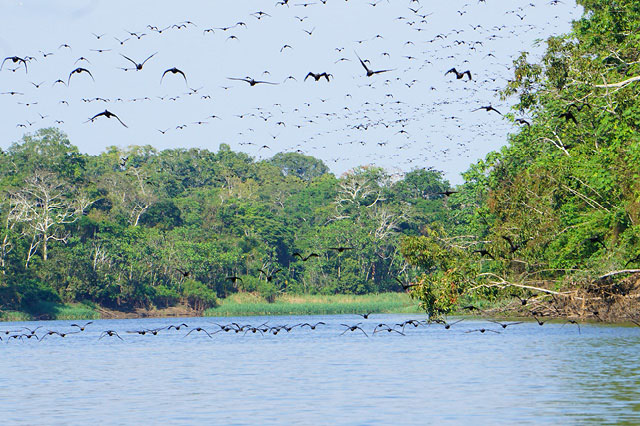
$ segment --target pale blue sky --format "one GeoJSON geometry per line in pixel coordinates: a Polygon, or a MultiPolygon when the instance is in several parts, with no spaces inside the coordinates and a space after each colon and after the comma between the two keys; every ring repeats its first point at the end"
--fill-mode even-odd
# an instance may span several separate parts
{"type": "Polygon", "coordinates": [[[260,159],[280,152],[299,151],[321,158],[338,174],[358,165],[377,164],[395,173],[419,167],[434,167],[444,171],[451,182],[461,182],[459,174],[473,162],[505,143],[507,134],[516,128],[494,113],[470,112],[478,106],[492,104],[504,113],[510,108],[494,94],[511,77],[510,62],[523,50],[541,52],[533,41],[568,31],[572,19],[578,19],[582,10],[569,0],[554,7],[546,1],[453,1],[445,2],[397,0],[371,2],[362,0],[309,0],[310,6],[300,6],[306,2],[289,0],[289,8],[270,1],[242,0],[171,2],[159,1],[114,1],[0,0],[5,17],[0,35],[1,56],[34,56],[27,73],[7,61],[0,75],[0,92],[17,91],[25,95],[0,95],[0,106],[3,112],[1,149],[40,127],[58,125],[83,152],[97,154],[110,145],[150,144],[158,148],[197,147],[216,151],[223,142],[260,159]],[[158,51],[140,72],[119,70],[130,65],[119,53],[139,61],[158,51]],[[168,74],[160,85],[162,71],[175,66],[187,74],[190,89],[200,89],[192,96],[182,78],[168,74]],[[92,71],[95,82],[85,74],[73,75],[70,87],[51,84],[58,79],[67,81],[70,71],[80,66],[92,71]],[[370,68],[394,70],[368,78],[354,53],[371,61],[370,68]],[[88,118],[106,109],[118,115],[128,127],[104,118],[85,124],[88,118]],[[474,81],[457,80],[444,72],[452,67],[473,72],[474,81]],[[302,81],[309,71],[332,73],[331,82],[302,81]],[[247,76],[281,84],[254,86],[227,78],[247,76]],[[189,20],[197,25],[155,33],[147,25],[163,28],[189,20]],[[247,26],[204,33],[207,28],[232,26],[243,21],[247,26]],[[97,97],[109,99],[108,103],[82,101],[97,97]],[[270,14],[258,20],[253,13],[259,10],[270,14]],[[147,33],[139,40],[125,31],[147,33]],[[63,43],[71,45],[72,49],[58,48],[63,43]],[[112,49],[103,54],[91,49],[112,49]],[[82,56],[91,62],[74,62],[82,56]],[[279,51],[287,43],[294,48],[279,51]],[[291,75],[298,81],[284,79],[291,75]]]}

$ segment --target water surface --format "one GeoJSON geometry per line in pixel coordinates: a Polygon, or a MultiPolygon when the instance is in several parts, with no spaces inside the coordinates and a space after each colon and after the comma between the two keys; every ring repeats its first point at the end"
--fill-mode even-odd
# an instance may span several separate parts
{"type": "MultiPolygon", "coordinates": [[[[378,323],[394,324],[419,315],[373,315],[367,321],[353,315],[333,316],[99,320],[88,326],[84,332],[63,338],[53,335],[41,341],[23,339],[0,342],[0,410],[3,424],[147,424],[152,423],[195,424],[513,424],[640,423],[640,327],[581,325],[580,334],[576,325],[524,323],[504,329],[482,320],[466,320],[447,329],[440,325],[405,327],[405,336],[386,332],[370,334],[378,323]],[[209,338],[203,333],[184,334],[198,325],[212,332],[219,329],[213,322],[225,323],[280,325],[324,321],[315,331],[299,328],[274,334],[220,332],[209,338]],[[185,321],[190,328],[140,336],[126,331],[158,328],[185,321]],[[358,330],[341,335],[345,327],[361,322],[369,337],[358,330]],[[125,341],[112,337],[98,338],[103,330],[115,329],[125,341]],[[465,331],[487,327],[502,333],[498,334],[465,331]]],[[[42,326],[39,336],[47,330],[72,331],[71,321],[1,324],[0,330],[42,326]]]]}

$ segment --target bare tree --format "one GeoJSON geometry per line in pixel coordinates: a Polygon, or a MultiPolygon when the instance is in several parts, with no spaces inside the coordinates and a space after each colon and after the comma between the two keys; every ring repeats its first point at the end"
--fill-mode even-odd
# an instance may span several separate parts
{"type": "Polygon", "coordinates": [[[22,236],[31,239],[25,264],[27,268],[31,259],[41,246],[42,257],[45,262],[48,258],[48,247],[50,241],[57,241],[66,242],[68,234],[64,233],[64,225],[77,221],[92,203],[85,197],[74,193],[73,188],[66,187],[54,174],[44,171],[36,171],[32,176],[26,179],[24,187],[18,190],[9,192],[9,211],[7,219],[8,228],[19,225],[22,236]]]}

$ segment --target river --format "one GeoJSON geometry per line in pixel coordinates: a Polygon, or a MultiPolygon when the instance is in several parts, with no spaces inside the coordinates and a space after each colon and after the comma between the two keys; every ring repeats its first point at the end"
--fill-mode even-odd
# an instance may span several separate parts
{"type": "MultiPolygon", "coordinates": [[[[371,333],[378,323],[395,324],[411,318],[419,319],[419,315],[371,315],[368,320],[352,315],[329,316],[98,320],[78,334],[50,335],[40,341],[33,339],[8,339],[7,334],[0,334],[0,411],[2,424],[297,424],[398,425],[421,424],[575,424],[640,423],[640,327],[575,324],[526,322],[504,328],[480,319],[466,319],[448,329],[438,324],[404,327],[405,335],[393,332],[371,333]],[[219,330],[218,324],[287,325],[325,321],[314,330],[299,327],[276,334],[220,332],[209,337],[203,332],[186,333],[199,326],[210,332],[219,330]],[[154,329],[184,322],[190,327],[143,335],[128,333],[135,330],[154,329]],[[369,338],[359,329],[342,334],[346,326],[361,323],[369,338]],[[124,340],[108,336],[98,339],[104,330],[115,330],[124,340]],[[470,332],[482,328],[501,332],[470,332]]],[[[0,331],[42,326],[35,333],[40,337],[48,330],[73,331],[72,321],[0,324],[0,331]]]]}

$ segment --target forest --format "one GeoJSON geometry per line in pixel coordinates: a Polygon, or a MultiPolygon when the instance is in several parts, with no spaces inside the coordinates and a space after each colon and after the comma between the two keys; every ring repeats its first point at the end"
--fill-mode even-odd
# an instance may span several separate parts
{"type": "Polygon", "coordinates": [[[175,149],[159,151],[150,146],[111,147],[98,156],[82,154],[59,129],[47,128],[25,136],[0,154],[0,185],[4,195],[1,206],[0,301],[2,309],[34,310],[40,301],[63,303],[86,301],[115,309],[186,304],[199,311],[216,305],[218,299],[236,292],[258,292],[268,301],[283,293],[330,294],[360,294],[403,290],[397,278],[410,269],[398,251],[401,236],[419,235],[423,226],[444,216],[448,184],[437,170],[419,169],[398,178],[377,167],[360,167],[336,178],[322,161],[297,153],[281,153],[259,162],[222,144],[217,153],[202,149],[175,149]]]}

